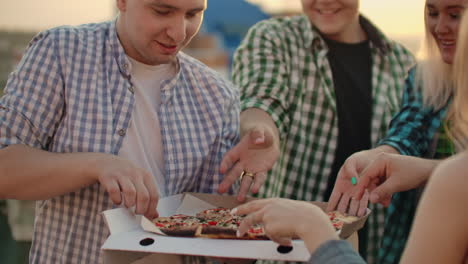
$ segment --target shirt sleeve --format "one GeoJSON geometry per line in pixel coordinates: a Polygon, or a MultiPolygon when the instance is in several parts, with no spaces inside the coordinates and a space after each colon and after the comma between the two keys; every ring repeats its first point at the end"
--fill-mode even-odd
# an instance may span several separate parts
{"type": "Polygon", "coordinates": [[[446,108],[437,111],[423,106],[423,101],[421,91],[415,87],[415,70],[413,69],[410,73],[405,83],[405,90],[403,96],[401,110],[393,117],[388,131],[386,137],[379,142],[379,145],[388,145],[393,147],[398,150],[401,154],[421,157],[425,155],[428,151],[435,133],[441,124],[441,120],[446,116],[446,108]]]}
{"type": "Polygon", "coordinates": [[[56,128],[56,125],[62,117],[64,104],[63,97],[63,81],[55,46],[53,39],[47,31],[36,36],[31,42],[25,54],[15,70],[10,75],[5,88],[3,97],[0,100],[0,148],[15,144],[24,144],[29,146],[43,149],[47,149],[56,128]]]}
{"type": "Polygon", "coordinates": [[[283,32],[281,24],[277,25],[272,22],[267,21],[263,21],[251,28],[243,41],[237,50],[234,56],[232,76],[233,82],[240,87],[241,101],[241,110],[254,107],[264,110],[271,116],[279,130],[281,138],[285,133],[285,128],[289,127],[288,106],[289,108],[288,97],[289,88],[288,85],[289,73],[288,75],[285,47],[285,43],[282,37],[283,32]]]}
{"type": "Polygon", "coordinates": [[[353,250],[351,246],[348,242],[341,240],[330,240],[321,245],[311,256],[308,263],[333,264],[365,264],[366,262],[361,258],[357,252],[353,250]]]}

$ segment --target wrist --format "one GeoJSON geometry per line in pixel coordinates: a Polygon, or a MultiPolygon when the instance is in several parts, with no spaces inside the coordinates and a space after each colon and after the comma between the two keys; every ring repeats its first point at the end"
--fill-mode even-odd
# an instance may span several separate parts
{"type": "Polygon", "coordinates": [[[297,235],[303,240],[310,253],[312,253],[321,245],[327,241],[332,240],[338,240],[339,238],[337,235],[335,230],[330,223],[328,218],[321,209],[317,207],[314,209],[318,211],[315,213],[309,214],[310,216],[303,221],[303,223],[298,226],[298,231],[297,235]]]}
{"type": "Polygon", "coordinates": [[[376,153],[385,153],[396,154],[400,154],[400,152],[398,150],[391,146],[387,145],[381,145],[373,149],[376,153]]]}
{"type": "Polygon", "coordinates": [[[99,174],[100,176],[99,170],[107,166],[105,165],[106,161],[106,155],[108,154],[98,153],[82,153],[81,160],[84,165],[83,168],[83,175],[91,181],[99,181],[99,174]]]}

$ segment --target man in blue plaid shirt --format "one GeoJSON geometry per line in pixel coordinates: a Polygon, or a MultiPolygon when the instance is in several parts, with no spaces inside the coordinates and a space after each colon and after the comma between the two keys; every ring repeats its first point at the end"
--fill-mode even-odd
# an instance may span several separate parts
{"type": "MultiPolygon", "coordinates": [[[[35,230],[30,259],[30,263],[101,263],[100,248],[109,233],[99,213],[116,205],[135,208],[136,213],[152,217],[157,216],[156,206],[159,197],[184,192],[217,192],[223,179],[219,165],[224,154],[239,140],[239,97],[237,89],[197,60],[179,52],[199,30],[207,0],[117,0],[120,16],[114,21],[70,27],[59,27],[38,34],[33,40],[18,67],[10,76],[0,103],[0,199],[23,199],[36,200],[35,230]]],[[[223,183],[223,191],[233,192],[233,181],[223,183]]],[[[238,197],[244,197],[248,190],[242,190],[238,197]]]]}

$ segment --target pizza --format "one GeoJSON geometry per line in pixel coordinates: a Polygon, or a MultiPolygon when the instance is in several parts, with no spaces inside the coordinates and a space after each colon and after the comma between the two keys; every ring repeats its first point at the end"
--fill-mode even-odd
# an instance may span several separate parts
{"type": "Polygon", "coordinates": [[[265,240],[269,238],[265,234],[263,226],[259,225],[252,226],[243,237],[237,237],[237,231],[240,224],[244,218],[244,216],[231,215],[230,213],[231,209],[225,208],[215,208],[201,211],[195,216],[191,216],[178,214],[168,217],[159,217],[152,220],[152,221],[161,231],[167,235],[174,236],[196,237],[229,239],[265,240]]]}
{"type": "Polygon", "coordinates": [[[345,223],[348,224],[354,222],[358,220],[358,217],[350,215],[346,215],[338,211],[330,211],[332,212],[327,212],[327,214],[333,226],[337,231],[342,229],[342,228],[345,223]]]}
{"type": "Polygon", "coordinates": [[[171,236],[186,236],[190,237],[194,236],[200,223],[199,219],[193,216],[179,214],[171,216],[167,217],[160,217],[156,218],[152,221],[155,225],[158,228],[164,233],[171,236]]]}
{"type": "MultiPolygon", "coordinates": [[[[205,210],[200,212],[193,216],[178,214],[167,217],[159,217],[152,220],[156,227],[160,229],[165,234],[171,236],[196,237],[227,239],[267,240],[268,238],[265,233],[264,227],[258,224],[251,227],[243,237],[237,237],[237,231],[240,224],[245,216],[231,215],[231,209],[219,207],[205,210]]],[[[355,216],[347,215],[343,214],[338,211],[326,212],[335,230],[341,230],[345,224],[349,224],[359,219],[355,216]]]]}

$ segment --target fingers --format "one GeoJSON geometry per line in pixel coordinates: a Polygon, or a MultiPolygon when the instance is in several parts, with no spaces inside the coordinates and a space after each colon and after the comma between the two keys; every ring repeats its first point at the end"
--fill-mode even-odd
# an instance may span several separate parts
{"type": "Polygon", "coordinates": [[[136,189],[136,204],[135,213],[140,215],[146,213],[148,209],[149,203],[149,193],[142,181],[137,181],[133,183],[136,189]]]}
{"type": "Polygon", "coordinates": [[[261,210],[248,214],[240,224],[238,229],[237,234],[238,237],[242,237],[249,229],[249,228],[258,223],[262,223],[263,214],[263,210],[261,210]]]}
{"type": "Polygon", "coordinates": [[[349,215],[357,216],[357,215],[359,208],[360,204],[360,200],[352,199],[351,200],[348,212],[349,215]]]}
{"type": "Polygon", "coordinates": [[[371,190],[375,187],[371,184],[374,184],[380,177],[384,176],[386,178],[385,172],[387,164],[387,154],[381,153],[364,169],[359,178],[358,183],[356,186],[356,193],[352,196],[357,199],[360,199],[364,193],[364,190],[367,189],[371,190]]]}
{"type": "MultiPolygon", "coordinates": [[[[358,175],[355,163],[352,158],[348,158],[344,164],[340,169],[338,173],[336,182],[328,203],[327,207],[327,211],[333,211],[338,207],[344,192],[349,192],[349,189],[353,187],[350,184],[352,176],[357,178],[358,175]]],[[[348,204],[345,205],[348,206],[348,204]]]]}
{"type": "Polygon", "coordinates": [[[239,191],[237,198],[238,201],[243,202],[249,191],[249,190],[253,193],[258,193],[259,190],[265,181],[267,176],[266,177],[266,173],[262,172],[254,174],[254,177],[246,176],[242,177],[240,190],[239,191]]]}
{"type": "Polygon", "coordinates": [[[236,163],[240,156],[239,149],[239,145],[236,145],[236,146],[227,152],[223,158],[220,167],[220,173],[224,174],[236,163]]]}
{"type": "Polygon", "coordinates": [[[373,190],[370,195],[370,201],[373,203],[382,203],[385,207],[386,201],[390,201],[392,194],[392,192],[391,181],[387,181],[373,190]]]}
{"type": "Polygon", "coordinates": [[[228,172],[223,180],[220,184],[219,189],[218,187],[218,192],[221,193],[221,194],[226,192],[229,188],[240,176],[243,170],[242,166],[240,163],[236,163],[236,165],[228,172]]]}
{"type": "Polygon", "coordinates": [[[101,183],[107,191],[109,194],[110,199],[111,199],[114,204],[119,205],[122,203],[122,199],[121,192],[119,185],[117,181],[113,179],[105,179],[101,181],[101,183]]]}
{"type": "Polygon", "coordinates": [[[258,193],[258,192],[262,186],[264,182],[265,182],[267,177],[267,173],[265,172],[259,172],[255,174],[254,180],[253,184],[251,188],[251,191],[253,194],[258,193]]]}
{"type": "Polygon", "coordinates": [[[261,200],[256,200],[246,203],[235,208],[231,211],[231,214],[238,215],[247,215],[253,212],[258,211],[271,201],[271,199],[259,199],[261,200]]]}
{"type": "Polygon", "coordinates": [[[244,201],[246,196],[249,191],[254,178],[249,176],[244,176],[242,179],[241,184],[237,198],[238,201],[242,202],[244,201]]]}
{"type": "Polygon", "coordinates": [[[343,194],[340,200],[337,210],[342,213],[347,213],[347,210],[350,202],[350,198],[351,198],[349,193],[348,192],[343,194]]]}
{"type": "Polygon", "coordinates": [[[145,177],[144,182],[144,184],[148,190],[149,194],[149,200],[148,209],[144,214],[148,219],[152,219],[159,216],[156,207],[157,209],[157,205],[159,198],[159,193],[156,184],[155,179],[151,176],[153,175],[149,175],[149,177],[145,177]]]}
{"type": "Polygon", "coordinates": [[[275,242],[283,246],[292,246],[292,242],[290,238],[278,237],[273,236],[269,236],[270,239],[275,242]]]}
{"type": "Polygon", "coordinates": [[[143,170],[139,171],[137,170],[132,174],[122,174],[115,177],[109,177],[101,182],[107,190],[112,201],[116,204],[122,204],[127,208],[135,207],[135,214],[145,214],[147,217],[152,219],[158,215],[156,210],[159,194],[154,180],[152,175],[143,170]]]}
{"type": "Polygon", "coordinates": [[[119,183],[121,190],[122,197],[125,207],[129,208],[134,206],[136,202],[136,189],[134,185],[131,180],[126,177],[122,175],[122,176],[119,177],[119,183]]]}
{"type": "Polygon", "coordinates": [[[364,194],[360,201],[359,202],[359,209],[356,216],[361,217],[365,215],[366,214],[369,200],[369,194],[368,190],[365,190],[364,194]]]}
{"type": "Polygon", "coordinates": [[[329,212],[335,210],[339,202],[342,195],[342,194],[339,190],[338,192],[338,188],[335,186],[328,202],[326,211],[329,212]]]}

